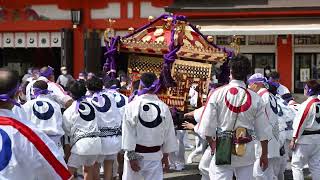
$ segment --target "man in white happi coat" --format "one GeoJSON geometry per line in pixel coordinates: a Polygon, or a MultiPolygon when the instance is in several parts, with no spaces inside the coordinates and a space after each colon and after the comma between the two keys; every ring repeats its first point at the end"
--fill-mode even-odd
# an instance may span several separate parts
{"type": "Polygon", "coordinates": [[[100,133],[102,144],[102,151],[99,158],[99,163],[104,163],[104,173],[105,179],[112,179],[112,172],[113,162],[117,157],[117,155],[121,148],[121,126],[122,116],[115,100],[115,96],[110,93],[103,92],[103,81],[94,75],[92,78],[87,80],[87,88],[90,92],[91,96],[86,99],[93,105],[96,110],[98,121],[98,125],[100,133]]]}
{"type": "Polygon", "coordinates": [[[123,180],[137,180],[141,179],[148,180],[163,180],[163,164],[166,170],[169,168],[168,158],[168,154],[177,150],[176,137],[171,113],[167,105],[160,100],[154,93],[159,85],[159,81],[154,73],[144,73],[141,77],[138,95],[135,100],[129,103],[125,111],[125,115],[123,120],[122,149],[126,151],[124,165],[123,180]]]}
{"type": "Polygon", "coordinates": [[[43,132],[39,130],[30,123],[29,124],[27,119],[21,119],[12,112],[13,105],[17,104],[14,98],[18,87],[19,77],[17,72],[6,69],[1,69],[0,72],[0,136],[1,137],[0,144],[1,151],[0,152],[0,179],[6,180],[35,179],[55,180],[60,179],[67,180],[72,178],[66,167],[63,157],[63,155],[58,149],[52,140],[46,136],[43,132]]]}
{"type": "Polygon", "coordinates": [[[292,166],[293,178],[295,180],[304,180],[303,169],[306,164],[308,164],[313,180],[320,179],[320,101],[317,96],[320,94],[320,84],[315,80],[311,80],[306,83],[305,88],[305,95],[309,98],[299,106],[297,115],[294,120],[293,125],[293,137],[290,146],[293,151],[291,165],[292,166]]]}
{"type": "Polygon", "coordinates": [[[229,66],[230,66],[231,79],[230,83],[215,90],[208,99],[201,121],[201,125],[214,155],[210,165],[210,179],[231,180],[234,173],[238,180],[248,180],[253,179],[253,165],[255,161],[255,153],[254,143],[251,138],[254,132],[257,140],[261,142],[262,150],[260,158],[260,165],[263,170],[268,167],[268,140],[270,136],[270,130],[264,110],[265,109],[265,105],[262,99],[254,92],[246,88],[245,80],[250,71],[250,63],[248,59],[242,55],[238,55],[230,60],[229,66]],[[226,151],[232,151],[229,149],[216,149],[216,145],[220,148],[224,144],[216,144],[215,138],[218,143],[229,142],[231,141],[219,141],[227,137],[231,138],[235,145],[234,153],[229,156],[232,162],[228,162],[228,157],[221,159],[221,156],[216,158],[216,153],[223,153],[226,151]],[[233,134],[236,138],[232,138],[233,134]]]}
{"type": "Polygon", "coordinates": [[[62,127],[62,113],[60,107],[60,105],[56,102],[54,100],[50,93],[52,93],[48,89],[48,85],[45,81],[39,80],[34,83],[32,88],[35,99],[26,102],[23,106],[26,113],[27,118],[38,128],[48,135],[57,145],[58,147],[62,148],[61,139],[64,134],[64,131],[62,127]]]}
{"type": "Polygon", "coordinates": [[[64,111],[63,116],[63,127],[66,133],[66,135],[70,137],[71,153],[68,162],[68,167],[71,174],[74,174],[78,168],[83,168],[83,172],[84,180],[90,180],[94,179],[95,173],[94,169],[94,165],[102,151],[101,146],[101,138],[99,137],[100,133],[98,125],[98,120],[97,113],[92,104],[86,100],[85,93],[86,95],[86,88],[84,83],[79,81],[73,81],[69,83],[68,88],[74,101],[70,107],[64,111]]]}
{"type": "Polygon", "coordinates": [[[34,83],[38,80],[42,80],[46,82],[47,82],[49,91],[52,91],[52,95],[59,104],[60,104],[61,108],[66,108],[71,105],[72,102],[72,98],[69,96],[67,94],[59,84],[55,83],[54,70],[52,67],[48,66],[47,66],[40,69],[40,77],[36,80],[31,81],[27,86],[26,89],[26,100],[28,101],[34,99],[34,93],[32,88],[34,83]]]}
{"type": "Polygon", "coordinates": [[[268,168],[264,171],[262,171],[259,165],[260,160],[259,159],[261,152],[261,147],[259,142],[257,142],[256,147],[256,157],[257,159],[255,163],[254,170],[254,175],[257,180],[268,180],[268,179],[272,180],[278,176],[280,167],[280,153],[281,143],[279,137],[279,119],[278,115],[280,112],[280,106],[277,101],[276,97],[268,91],[267,86],[268,88],[267,80],[262,74],[256,73],[251,76],[248,80],[248,84],[250,89],[257,93],[261,96],[265,105],[265,114],[267,118],[266,120],[272,128],[272,136],[268,142],[268,160],[269,164],[268,168]]]}
{"type": "MultiPolygon", "coordinates": [[[[116,103],[116,106],[119,110],[121,114],[121,121],[122,121],[124,114],[125,108],[128,103],[129,99],[123,94],[119,92],[120,86],[120,81],[117,79],[111,79],[107,81],[105,81],[105,92],[111,94],[111,96],[114,96],[114,99],[116,103]]],[[[116,177],[118,174],[120,178],[123,174],[124,153],[123,151],[122,151],[120,151],[117,156],[117,159],[114,161],[113,166],[113,177],[116,177]]]]}
{"type": "Polygon", "coordinates": [[[289,89],[285,86],[280,83],[280,74],[278,72],[274,71],[272,71],[271,73],[270,71],[269,77],[269,81],[271,82],[276,86],[277,90],[277,94],[279,94],[280,96],[284,96],[282,95],[290,93],[289,89]]]}

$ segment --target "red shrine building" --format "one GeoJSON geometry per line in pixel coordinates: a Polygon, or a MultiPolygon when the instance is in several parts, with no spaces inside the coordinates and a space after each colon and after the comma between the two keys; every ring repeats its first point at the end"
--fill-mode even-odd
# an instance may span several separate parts
{"type": "Polygon", "coordinates": [[[125,35],[130,27],[137,28],[147,23],[149,16],[158,16],[166,12],[182,15],[186,15],[193,24],[199,24],[201,32],[214,37],[214,42],[218,45],[229,47],[235,34],[238,39],[241,53],[245,54],[252,62],[252,72],[259,72],[264,74],[269,70],[277,70],[281,75],[281,83],[287,86],[292,91],[298,93],[303,92],[303,83],[309,79],[318,79],[320,75],[320,0],[314,0],[199,0],[195,1],[189,0],[60,0],[0,0],[0,66],[8,66],[20,71],[20,75],[24,73],[28,66],[37,66],[50,65],[57,69],[62,65],[67,65],[76,77],[81,70],[98,72],[104,63],[103,54],[104,49],[103,36],[104,30],[110,26],[108,19],[116,20],[112,25],[116,35],[125,35]]]}
{"type": "Polygon", "coordinates": [[[129,27],[137,28],[147,23],[149,16],[159,16],[165,12],[164,7],[168,6],[173,2],[166,0],[133,0],[129,1],[125,0],[0,0],[0,66],[8,66],[19,71],[20,75],[24,74],[27,68],[31,66],[40,67],[44,65],[49,65],[55,68],[59,74],[60,65],[66,65],[76,77],[79,72],[84,70],[96,72],[102,69],[104,44],[103,39],[103,31],[110,26],[108,19],[116,20],[111,27],[115,29],[115,35],[123,35],[127,33],[129,27]]]}

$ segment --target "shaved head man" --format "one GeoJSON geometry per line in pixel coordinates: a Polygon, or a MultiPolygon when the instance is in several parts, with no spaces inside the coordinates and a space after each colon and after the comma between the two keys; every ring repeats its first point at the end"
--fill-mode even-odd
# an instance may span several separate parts
{"type": "Polygon", "coordinates": [[[17,72],[9,70],[10,69],[1,68],[0,71],[0,108],[7,109],[12,109],[14,104],[16,103],[14,99],[14,97],[19,87],[19,76],[17,72]]]}

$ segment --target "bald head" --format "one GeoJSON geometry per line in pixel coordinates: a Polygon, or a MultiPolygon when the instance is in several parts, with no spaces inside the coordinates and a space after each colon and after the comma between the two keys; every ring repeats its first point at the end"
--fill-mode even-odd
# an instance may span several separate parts
{"type": "MultiPolygon", "coordinates": [[[[16,88],[19,82],[19,75],[17,71],[13,71],[6,68],[1,68],[0,71],[0,94],[6,94],[16,88]]],[[[14,94],[13,94],[11,98],[13,98],[14,94]]]]}

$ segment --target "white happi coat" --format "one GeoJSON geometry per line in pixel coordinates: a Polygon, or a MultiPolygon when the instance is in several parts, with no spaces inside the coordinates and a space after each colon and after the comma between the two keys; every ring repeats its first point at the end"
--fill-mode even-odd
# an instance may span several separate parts
{"type": "Polygon", "coordinates": [[[22,105],[20,105],[20,107],[16,105],[14,105],[13,109],[12,107],[12,111],[17,117],[18,115],[19,119],[24,119],[28,120],[26,113],[22,105]]]}
{"type": "Polygon", "coordinates": [[[46,77],[41,76],[36,80],[31,81],[27,86],[26,89],[26,99],[27,101],[32,100],[32,96],[34,95],[33,89],[33,85],[36,81],[41,80],[47,82],[48,86],[48,90],[51,91],[52,91],[52,95],[56,101],[60,104],[61,107],[64,107],[67,102],[72,99],[71,97],[66,94],[66,93],[60,85],[54,82],[49,81],[46,77]]]}
{"type": "Polygon", "coordinates": [[[320,134],[308,135],[302,135],[303,131],[307,130],[308,131],[315,131],[320,130],[320,100],[315,96],[311,96],[304,102],[300,105],[298,112],[294,120],[293,125],[293,136],[297,139],[296,143],[299,144],[320,144],[320,134]]]}
{"type": "Polygon", "coordinates": [[[296,114],[296,110],[295,110],[287,104],[285,100],[284,100],[278,96],[276,96],[279,107],[279,111],[278,115],[279,119],[279,123],[280,139],[282,145],[286,140],[290,140],[292,139],[292,135],[293,127],[292,129],[293,121],[294,119],[296,114]]]}
{"type": "MultiPolygon", "coordinates": [[[[268,142],[268,158],[280,157],[280,150],[279,129],[279,125],[278,114],[280,110],[276,97],[272,94],[265,88],[261,88],[258,92],[258,93],[262,98],[263,101],[265,105],[265,109],[264,110],[267,118],[266,120],[268,124],[272,127],[272,135],[268,142]]],[[[256,157],[260,159],[261,153],[261,147],[260,142],[257,142],[256,147],[256,157]]]]}
{"type": "Polygon", "coordinates": [[[277,94],[281,95],[281,96],[285,94],[290,93],[289,89],[283,85],[281,83],[280,85],[277,89],[277,94]]]}
{"type": "Polygon", "coordinates": [[[205,135],[202,135],[204,134],[200,131],[202,130],[198,128],[200,128],[200,122],[202,114],[204,110],[204,106],[203,106],[199,108],[194,110],[194,118],[197,123],[194,128],[195,133],[197,133],[201,138],[205,139],[205,135]]]}
{"type": "MultiPolygon", "coordinates": [[[[205,135],[209,137],[216,137],[217,128],[223,131],[229,130],[234,130],[239,127],[243,127],[254,132],[258,141],[268,140],[271,135],[270,133],[271,129],[269,126],[265,113],[265,104],[259,95],[248,89],[243,81],[233,80],[227,85],[216,89],[208,98],[208,102],[205,107],[201,121],[200,127],[205,135]],[[233,129],[234,124],[237,114],[238,114],[237,120],[233,129]]],[[[246,152],[242,157],[238,156],[232,155],[231,164],[232,167],[236,167],[252,165],[255,160],[255,153],[254,143],[253,141],[246,144],[246,152]]]]}
{"type": "MultiPolygon", "coordinates": [[[[52,167],[56,167],[58,171],[61,171],[65,174],[69,174],[63,158],[63,155],[53,141],[46,135],[26,119],[21,119],[10,110],[0,109],[0,116],[12,118],[20,123],[14,123],[10,125],[4,125],[0,123],[0,155],[0,180],[17,180],[28,179],[26,180],[40,179],[53,180],[62,179],[52,167]],[[49,162],[50,156],[53,161],[49,162]],[[25,127],[27,127],[28,131],[25,127]]],[[[66,177],[63,179],[68,179],[71,175],[70,174],[66,177]]]]}
{"type": "Polygon", "coordinates": [[[98,126],[100,131],[100,135],[102,144],[102,154],[100,155],[110,155],[115,154],[119,152],[121,148],[121,124],[122,116],[119,109],[117,107],[113,94],[107,93],[95,93],[90,97],[86,99],[93,105],[96,110],[96,114],[98,121],[98,126]],[[115,132],[118,132],[117,135],[111,135],[115,132]]]}
{"type": "Polygon", "coordinates": [[[168,153],[174,152],[178,150],[177,141],[174,128],[173,121],[170,110],[166,104],[159,99],[156,95],[148,94],[144,94],[136,97],[134,101],[130,102],[125,109],[125,113],[123,121],[122,131],[122,148],[126,151],[134,151],[137,144],[149,147],[158,146],[162,146],[162,152],[161,151],[153,153],[140,153],[144,156],[144,160],[148,160],[157,161],[162,159],[162,153],[168,153]]]}
{"type": "Polygon", "coordinates": [[[106,91],[108,92],[106,93],[111,93],[114,97],[116,103],[116,107],[119,109],[122,116],[123,117],[126,105],[128,104],[128,97],[115,90],[110,89],[106,91]]]}
{"type": "Polygon", "coordinates": [[[84,100],[80,102],[74,102],[69,108],[64,111],[63,116],[63,128],[65,131],[66,135],[70,137],[71,145],[71,152],[75,154],[82,155],[97,155],[101,154],[101,140],[99,136],[99,132],[98,121],[97,113],[92,104],[84,100]],[[76,108],[78,103],[78,109],[76,108]]]}
{"type": "Polygon", "coordinates": [[[64,135],[64,131],[62,127],[62,113],[60,107],[60,105],[54,101],[51,95],[39,95],[37,98],[26,102],[23,106],[24,109],[26,113],[27,119],[31,121],[38,128],[48,135],[54,142],[58,143],[60,142],[60,138],[64,135]]]}

